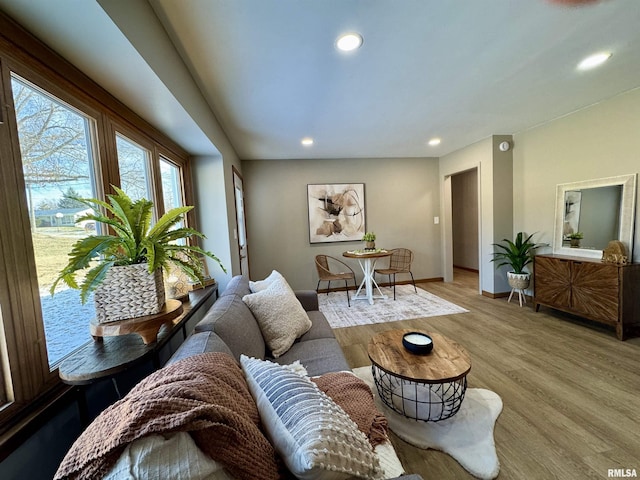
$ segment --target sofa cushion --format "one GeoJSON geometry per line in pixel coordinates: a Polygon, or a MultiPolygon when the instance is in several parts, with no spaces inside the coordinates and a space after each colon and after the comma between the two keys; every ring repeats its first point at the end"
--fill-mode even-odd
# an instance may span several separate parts
{"type": "Polygon", "coordinates": [[[333,331],[326,318],[320,311],[308,311],[307,314],[312,323],[311,328],[296,341],[312,340],[320,338],[335,338],[333,331]]]}
{"type": "Polygon", "coordinates": [[[252,293],[256,293],[266,289],[277,279],[284,280],[284,278],[277,270],[273,270],[269,276],[262,280],[256,281],[249,281],[249,287],[252,293]]]}
{"type": "Polygon", "coordinates": [[[238,361],[242,353],[258,358],[265,358],[265,343],[260,329],[251,311],[239,296],[228,295],[219,298],[199,323],[195,327],[195,332],[213,331],[225,342],[238,361]]]}
{"type": "Polygon", "coordinates": [[[305,310],[307,312],[319,310],[318,295],[315,290],[295,290],[295,294],[305,310]]]}
{"type": "Polygon", "coordinates": [[[242,356],[241,362],[250,390],[256,401],[265,430],[276,450],[282,457],[289,470],[299,479],[345,479],[351,476],[373,479],[382,478],[383,472],[367,438],[343,410],[310,380],[274,363],[242,356]]]}
{"type": "Polygon", "coordinates": [[[237,275],[232,278],[223,292],[219,294],[220,297],[230,295],[237,295],[241,297],[250,293],[251,293],[249,286],[249,280],[247,276],[241,275],[237,275]]]}
{"type": "Polygon", "coordinates": [[[233,353],[222,339],[217,335],[209,330],[204,332],[195,332],[187,337],[177,350],[171,357],[167,363],[167,365],[174,363],[184,358],[190,357],[201,353],[214,352],[227,353],[225,354],[233,355],[233,353]]]}
{"type": "Polygon", "coordinates": [[[256,293],[245,295],[242,299],[248,306],[257,321],[267,346],[275,358],[279,357],[289,349],[295,340],[311,328],[311,322],[307,314],[291,289],[284,279],[276,278],[268,288],[256,293]]]}
{"type": "Polygon", "coordinates": [[[294,343],[288,351],[275,360],[278,364],[289,364],[299,360],[306,368],[310,376],[317,376],[328,372],[345,371],[351,370],[338,343],[335,339],[321,339],[323,338],[294,343]]]}

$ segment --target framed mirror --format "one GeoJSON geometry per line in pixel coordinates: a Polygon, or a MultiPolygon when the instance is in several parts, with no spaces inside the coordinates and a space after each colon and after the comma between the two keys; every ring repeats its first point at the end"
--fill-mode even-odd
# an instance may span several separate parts
{"type": "Polygon", "coordinates": [[[629,258],[632,259],[636,195],[636,174],[632,174],[557,185],[556,198],[556,214],[553,247],[553,252],[559,254],[596,258],[601,258],[603,250],[611,240],[619,240],[626,246],[629,258]],[[580,237],[572,241],[572,237],[580,237]]]}

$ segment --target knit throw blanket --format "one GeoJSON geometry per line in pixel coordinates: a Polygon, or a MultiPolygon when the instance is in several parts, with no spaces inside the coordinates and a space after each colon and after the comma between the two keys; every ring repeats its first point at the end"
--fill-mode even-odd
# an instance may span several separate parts
{"type": "Polygon", "coordinates": [[[343,372],[335,373],[328,373],[312,379],[319,387],[323,391],[336,403],[342,408],[357,425],[359,430],[367,436],[373,448],[387,440],[387,418],[376,408],[372,391],[366,383],[351,373],[343,372]]]}
{"type": "MultiPolygon", "coordinates": [[[[221,463],[235,479],[272,480],[289,477],[274,449],[262,432],[257,406],[249,391],[242,370],[232,357],[223,353],[207,353],[186,358],[155,372],[135,386],[126,397],[106,409],[89,426],[76,441],[63,460],[53,480],[97,479],[102,477],[109,471],[128,444],[149,434],[165,434],[182,431],[190,432],[197,446],[213,459],[221,463]]],[[[320,389],[340,405],[368,438],[373,447],[386,441],[387,420],[376,408],[371,390],[363,381],[350,373],[341,372],[326,374],[313,379],[320,389]]]]}
{"type": "Polygon", "coordinates": [[[147,435],[186,431],[190,432],[195,442],[202,451],[225,466],[229,473],[238,479],[257,479],[274,480],[280,477],[279,462],[272,446],[261,431],[258,410],[246,384],[242,370],[231,356],[221,353],[206,353],[181,360],[154,373],[135,386],[126,397],[109,407],[97,417],[75,442],[59,467],[54,479],[100,479],[113,465],[128,443],[147,435]]]}

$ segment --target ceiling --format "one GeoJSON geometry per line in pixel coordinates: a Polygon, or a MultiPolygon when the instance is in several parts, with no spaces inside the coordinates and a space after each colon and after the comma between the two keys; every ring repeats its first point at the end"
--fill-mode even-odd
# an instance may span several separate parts
{"type": "Polygon", "coordinates": [[[515,134],[640,86],[640,3],[636,0],[602,0],[571,8],[549,0],[488,0],[470,2],[462,0],[165,0],[103,0],[95,1],[59,0],[0,0],[0,8],[33,32],[126,104],[195,154],[215,152],[211,136],[193,106],[184,102],[181,90],[191,81],[201,102],[218,121],[240,159],[439,157],[492,135],[515,134]],[[171,74],[158,68],[161,56],[178,56],[189,77],[177,86],[171,74]],[[338,35],[351,30],[360,33],[365,41],[360,49],[345,55],[334,47],[338,35]],[[587,55],[601,51],[610,51],[613,57],[599,69],[578,72],[576,65],[587,55]],[[167,41],[145,45],[145,36],[155,21],[167,41]],[[313,146],[301,146],[302,137],[313,137],[313,146]],[[433,148],[426,143],[437,136],[442,142],[433,148]]]}

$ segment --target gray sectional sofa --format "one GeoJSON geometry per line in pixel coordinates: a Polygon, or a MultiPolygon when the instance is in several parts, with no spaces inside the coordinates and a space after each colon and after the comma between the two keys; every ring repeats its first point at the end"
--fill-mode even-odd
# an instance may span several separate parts
{"type": "MultiPolygon", "coordinates": [[[[284,365],[299,361],[306,369],[311,377],[331,372],[348,371],[350,368],[327,320],[319,310],[317,293],[313,290],[295,291],[296,296],[312,321],[312,328],[299,338],[287,352],[278,358],[272,358],[265,344],[259,326],[250,309],[242,300],[243,296],[251,293],[248,279],[243,276],[235,276],[205,316],[196,326],[193,332],[169,360],[169,364],[193,355],[209,352],[222,352],[230,354],[239,360],[242,354],[275,362],[284,365]]],[[[421,480],[422,476],[413,474],[397,477],[405,480],[421,480]]]]}
{"type": "Polygon", "coordinates": [[[288,351],[281,356],[274,359],[266,348],[260,328],[250,309],[242,300],[243,296],[251,293],[248,279],[243,276],[235,276],[202,320],[196,325],[195,330],[185,341],[168,363],[196,354],[215,351],[229,353],[239,360],[241,354],[262,359],[267,359],[283,365],[299,361],[303,364],[310,376],[315,376],[330,372],[351,370],[327,320],[318,309],[317,295],[314,290],[296,291],[296,296],[301,303],[312,323],[311,329],[299,338],[288,351]]]}
{"type": "MultiPolygon", "coordinates": [[[[404,471],[391,443],[384,433],[384,420],[374,408],[372,399],[356,378],[346,373],[350,368],[327,320],[319,310],[316,291],[293,292],[284,279],[258,293],[249,291],[258,287],[244,276],[236,276],[164,367],[145,378],[122,399],[103,411],[78,438],[56,472],[55,479],[100,478],[115,480],[134,478],[229,479],[228,472],[242,480],[289,478],[297,470],[303,478],[344,478],[350,474],[371,479],[399,475],[404,471]],[[339,408],[300,374],[304,368],[307,375],[339,391],[345,410],[339,408]],[[270,325],[265,323],[265,312],[279,326],[276,337],[283,333],[287,336],[287,348],[280,348],[270,335],[270,325]],[[382,427],[375,441],[363,435],[363,431],[374,432],[374,424],[382,427]],[[277,452],[281,453],[288,472],[279,463],[277,452]],[[257,294],[266,309],[252,302],[257,294]],[[285,299],[278,292],[283,283],[286,287],[285,299]],[[328,471],[338,469],[343,473],[337,477],[328,471]],[[277,354],[273,356],[266,345],[271,345],[277,354]],[[310,456],[323,458],[311,463],[310,456]],[[309,476],[309,468],[319,470],[309,476]]],[[[410,475],[395,478],[419,480],[420,476],[410,475]]]]}

